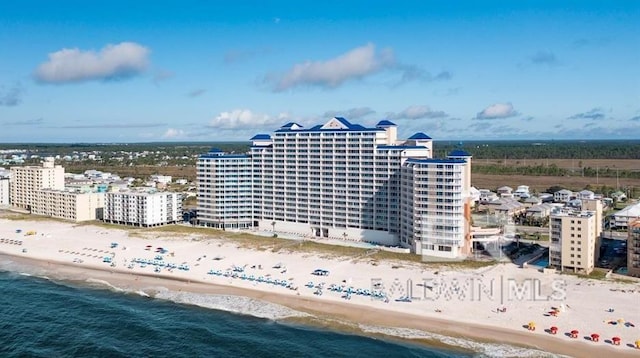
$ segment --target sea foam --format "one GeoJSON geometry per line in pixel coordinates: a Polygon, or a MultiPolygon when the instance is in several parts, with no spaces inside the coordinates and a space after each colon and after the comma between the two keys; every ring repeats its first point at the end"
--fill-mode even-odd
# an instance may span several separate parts
{"type": "Polygon", "coordinates": [[[230,312],[272,320],[276,320],[293,317],[300,317],[309,316],[309,314],[291,309],[287,307],[258,300],[241,296],[224,295],[202,294],[185,292],[166,291],[159,292],[153,297],[178,303],[192,305],[212,309],[230,312]]]}
{"type": "Polygon", "coordinates": [[[470,339],[448,336],[415,329],[401,328],[396,327],[391,328],[369,325],[357,325],[361,330],[366,333],[380,334],[407,339],[425,339],[438,341],[448,345],[470,350],[478,353],[474,356],[479,358],[492,357],[499,357],[546,358],[568,358],[567,356],[550,353],[536,349],[520,347],[506,344],[478,342],[470,339]]]}

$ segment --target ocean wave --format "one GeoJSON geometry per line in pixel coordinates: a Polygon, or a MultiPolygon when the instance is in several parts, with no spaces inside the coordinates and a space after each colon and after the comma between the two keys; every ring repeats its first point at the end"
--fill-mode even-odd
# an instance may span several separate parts
{"type": "Polygon", "coordinates": [[[415,329],[392,327],[392,328],[360,324],[359,327],[365,333],[381,334],[389,336],[407,339],[422,339],[435,340],[445,344],[477,352],[476,358],[500,357],[545,358],[568,358],[567,356],[555,354],[531,348],[520,347],[506,344],[478,342],[470,339],[448,336],[415,329]]]}
{"type": "Polygon", "coordinates": [[[238,296],[203,294],[184,292],[166,291],[156,293],[155,298],[167,300],[178,303],[193,305],[206,308],[230,312],[272,320],[276,320],[293,317],[304,317],[309,316],[309,314],[291,309],[287,307],[258,300],[246,297],[238,296]]]}
{"type": "Polygon", "coordinates": [[[102,286],[106,287],[112,291],[117,292],[125,292],[126,290],[122,288],[115,286],[109,282],[104,280],[97,279],[91,278],[89,278],[85,280],[85,282],[90,284],[94,284],[98,286],[102,286]]]}

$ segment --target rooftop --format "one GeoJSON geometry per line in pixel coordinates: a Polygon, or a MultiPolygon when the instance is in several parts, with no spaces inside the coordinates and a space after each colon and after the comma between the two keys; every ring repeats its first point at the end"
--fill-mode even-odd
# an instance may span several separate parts
{"type": "Polygon", "coordinates": [[[388,120],[382,120],[378,122],[376,126],[378,127],[387,126],[396,126],[396,124],[388,120]]]}
{"type": "Polygon", "coordinates": [[[419,132],[414,134],[410,137],[407,139],[414,140],[428,140],[433,139],[430,137],[423,132],[419,132]]]}

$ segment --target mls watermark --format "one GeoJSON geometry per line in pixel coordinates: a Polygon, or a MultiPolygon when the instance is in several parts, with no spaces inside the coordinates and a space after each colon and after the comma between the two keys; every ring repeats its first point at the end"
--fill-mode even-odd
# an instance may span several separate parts
{"type": "Polygon", "coordinates": [[[454,278],[450,279],[444,278],[427,278],[416,281],[409,279],[404,280],[397,278],[391,281],[376,279],[371,279],[371,291],[377,293],[371,297],[410,301],[482,301],[501,303],[517,301],[565,301],[567,292],[567,282],[561,279],[555,279],[544,284],[540,279],[533,278],[529,279],[517,279],[503,276],[495,278],[468,278],[460,279],[454,278]]]}

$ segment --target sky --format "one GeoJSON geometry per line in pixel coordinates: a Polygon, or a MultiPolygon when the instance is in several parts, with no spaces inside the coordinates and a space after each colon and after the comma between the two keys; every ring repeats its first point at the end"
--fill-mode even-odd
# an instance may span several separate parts
{"type": "Polygon", "coordinates": [[[271,133],[290,121],[309,127],[341,115],[353,123],[372,126],[384,118],[397,124],[400,138],[422,131],[436,140],[640,139],[640,1],[443,1],[195,1],[110,1],[106,2],[27,0],[0,2],[0,142],[51,142],[247,141],[256,133],[271,133]]]}

